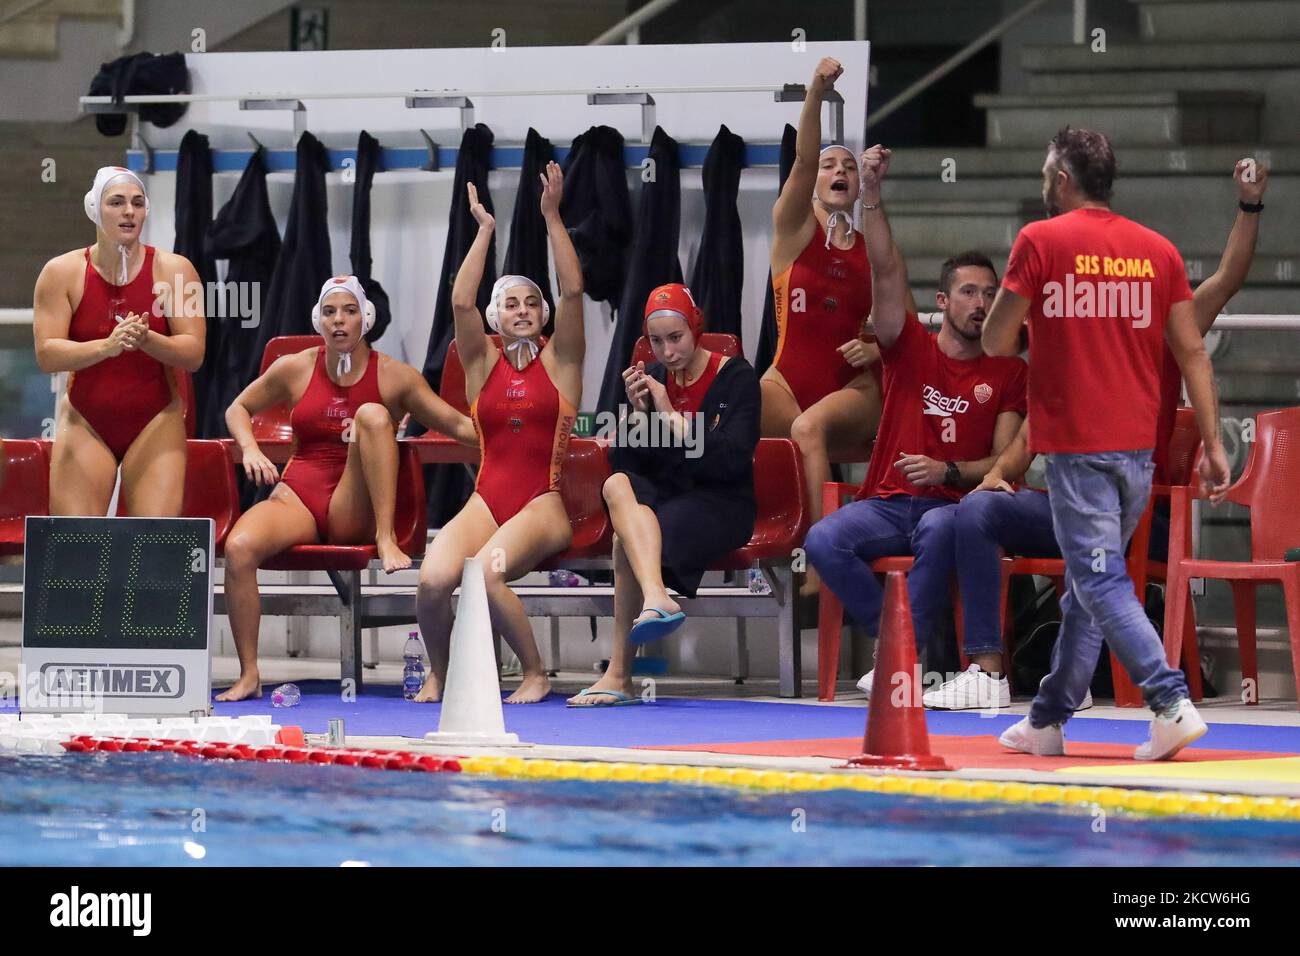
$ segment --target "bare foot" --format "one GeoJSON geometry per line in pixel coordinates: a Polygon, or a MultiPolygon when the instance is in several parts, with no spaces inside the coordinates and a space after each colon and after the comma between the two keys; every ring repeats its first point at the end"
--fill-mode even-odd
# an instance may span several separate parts
{"type": "Polygon", "coordinates": [[[607,673],[587,689],[587,694],[576,695],[568,699],[567,703],[576,706],[585,706],[608,705],[612,703],[617,699],[611,692],[617,692],[630,696],[634,696],[631,678],[621,679],[612,677],[607,673]]]}
{"type": "Polygon", "coordinates": [[[250,674],[244,674],[229,688],[214,699],[218,702],[233,702],[251,698],[259,698],[263,695],[259,674],[255,671],[250,674]]]}
{"type": "Polygon", "coordinates": [[[519,688],[505,700],[505,703],[520,704],[539,702],[549,694],[551,687],[549,679],[544,673],[535,675],[525,675],[519,688]]]}
{"type": "Polygon", "coordinates": [[[417,703],[432,702],[440,702],[443,689],[443,680],[437,675],[430,673],[420,691],[412,700],[417,703]]]}
{"type": "Polygon", "coordinates": [[[411,567],[412,559],[401,550],[393,539],[376,540],[379,559],[383,562],[384,571],[388,574],[411,567]]]}

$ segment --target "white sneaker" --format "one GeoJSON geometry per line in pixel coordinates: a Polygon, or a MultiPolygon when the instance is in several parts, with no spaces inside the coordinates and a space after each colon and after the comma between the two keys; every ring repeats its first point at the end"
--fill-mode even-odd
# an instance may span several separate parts
{"type": "Polygon", "coordinates": [[[1060,756],[1065,754],[1063,731],[1061,725],[1055,724],[1042,728],[1036,728],[1031,725],[1029,718],[1025,717],[1019,722],[1006,730],[998,739],[999,744],[1009,749],[1038,756],[1060,756]]]}
{"type": "Polygon", "coordinates": [[[871,696],[874,677],[874,668],[860,678],[857,684],[858,689],[864,693],[869,701],[871,696]]]}
{"type": "Polygon", "coordinates": [[[1085,693],[1085,696],[1081,702],[1075,710],[1076,713],[1085,710],[1090,709],[1095,705],[1090,690],[1085,693]]]}
{"type": "Polygon", "coordinates": [[[1135,750],[1134,760],[1161,760],[1171,758],[1184,747],[1203,736],[1209,729],[1189,699],[1185,698],[1163,713],[1156,714],[1150,723],[1150,739],[1135,750]]]}
{"type": "Polygon", "coordinates": [[[973,663],[966,670],[934,690],[923,695],[923,703],[926,708],[946,710],[980,710],[1005,708],[1010,705],[1009,681],[1005,677],[995,678],[973,663]]]}

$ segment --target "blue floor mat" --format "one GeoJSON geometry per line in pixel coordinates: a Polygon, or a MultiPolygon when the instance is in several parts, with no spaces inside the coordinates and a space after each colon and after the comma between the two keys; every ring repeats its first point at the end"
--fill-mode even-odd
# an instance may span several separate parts
{"type": "MultiPolygon", "coordinates": [[[[521,741],[539,744],[608,747],[662,746],[861,736],[865,725],[865,707],[828,707],[803,704],[692,698],[662,698],[645,707],[599,708],[586,713],[565,707],[566,695],[553,694],[540,704],[504,706],[506,729],[519,735],[521,741]]],[[[420,737],[437,727],[441,705],[415,704],[404,700],[398,685],[371,685],[356,701],[342,702],[337,681],[312,680],[299,682],[303,701],[295,708],[272,708],[269,691],[261,700],[215,704],[216,715],[272,714],[278,724],[299,724],[307,733],[325,733],[329,718],[342,717],[348,734],[420,737]]],[[[1300,727],[1214,724],[1196,748],[1300,753],[1300,727]]],[[[1146,739],[1147,721],[1076,718],[1066,726],[1067,740],[1098,743],[1138,744],[1146,739]]],[[[928,712],[927,720],[930,733],[961,736],[996,735],[1019,719],[1012,715],[985,717],[976,712],[928,712]]]]}

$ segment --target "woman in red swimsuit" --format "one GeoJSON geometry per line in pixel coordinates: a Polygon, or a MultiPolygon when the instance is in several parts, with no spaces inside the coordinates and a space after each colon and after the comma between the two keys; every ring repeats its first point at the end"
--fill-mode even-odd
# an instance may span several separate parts
{"type": "Polygon", "coordinates": [[[45,373],[69,372],[66,392],[57,409],[50,479],[50,512],[55,515],[106,515],[120,466],[124,501],[131,515],[176,517],[182,510],[186,456],[184,412],[176,371],[192,372],[202,365],[206,335],[201,296],[188,293],[199,284],[198,274],[187,258],[145,245],[139,240],[149,206],[141,179],[123,167],[101,167],[84,201],[85,213],[97,224],[95,245],[73,250],[48,261],[36,282],[34,301],[34,336],[38,364],[45,373]]]}
{"type": "Polygon", "coordinates": [[[523,682],[506,702],[529,703],[543,699],[551,690],[524,608],[507,583],[533,570],[540,561],[568,547],[572,531],[559,491],[560,468],[581,396],[584,348],[582,275],[579,260],[559,212],[563,178],[559,165],[552,161],[543,175],[541,206],[553,252],[560,291],[554,335],[547,343],[539,339],[548,314],[536,283],[522,276],[504,276],[495,283],[486,318],[506,346],[502,350],[485,334],[476,299],[494,229],[494,219],[479,202],[474,184],[468,184],[468,200],[480,230],[457,274],[452,296],[458,354],[464,367],[466,395],[480,437],[481,463],[475,491],[459,514],[436,535],[421,566],[417,614],[431,661],[430,675],[417,701],[439,701],[445,679],[452,622],[450,596],[460,582],[465,558],[476,557],[483,563],[492,620],[523,665],[523,682]]]}
{"type": "Polygon", "coordinates": [[[245,474],[260,485],[279,482],[269,497],[242,515],[228,535],[225,547],[225,590],[231,628],[241,666],[240,679],[216,700],[228,702],[262,694],[256,657],[261,613],[256,571],[267,558],[296,544],[375,542],[386,573],[409,567],[412,560],[399,549],[393,532],[398,462],[395,428],[408,412],[424,425],[471,446],[477,443],[471,422],[435,394],[419,371],[371,348],[364,338],[376,315],[356,277],[340,275],[325,282],[312,318],[324,344],[279,358],[238,396],[226,412],[227,427],[241,450],[245,474]],[[260,450],[250,428],[253,414],[278,404],[290,405],[294,452],[282,475],[260,450]]]}
{"type": "MultiPolygon", "coordinates": [[[[863,237],[853,229],[852,211],[861,189],[857,162],[849,148],[833,145],[820,152],[822,99],[844,70],[838,62],[826,57],[819,62],[807,90],[797,135],[796,158],[773,211],[774,236],[770,260],[778,331],[778,349],[772,365],[762,376],[762,436],[794,438],[803,458],[807,507],[813,523],[821,517],[821,489],[830,476],[830,455],[863,450],[876,433],[882,406],[878,350],[867,325],[871,306],[871,279],[863,237]]],[[[810,565],[800,594],[816,594],[819,581],[810,565]]]]}

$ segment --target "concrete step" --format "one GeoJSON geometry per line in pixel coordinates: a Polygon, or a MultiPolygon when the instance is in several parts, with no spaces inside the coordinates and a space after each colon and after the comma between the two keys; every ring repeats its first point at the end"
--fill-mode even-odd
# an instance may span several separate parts
{"type": "Polygon", "coordinates": [[[107,137],[99,133],[92,116],[84,116],[71,122],[0,121],[0,156],[11,149],[49,146],[100,148],[116,151],[118,159],[129,142],[129,136],[125,133],[115,137],[107,137]]]}
{"type": "Polygon", "coordinates": [[[989,147],[1044,145],[1065,124],[1105,131],[1116,147],[1251,142],[1259,139],[1263,95],[1254,92],[1217,90],[1133,94],[1111,93],[1073,95],[1055,94],[981,94],[974,96],[974,106],[987,110],[987,140],[989,147]]]}
{"type": "Polygon", "coordinates": [[[56,57],[58,52],[58,16],[28,15],[0,25],[0,57],[19,59],[51,59],[56,57]]]}
{"type": "MultiPolygon", "coordinates": [[[[1138,176],[1219,175],[1229,179],[1236,160],[1246,156],[1255,156],[1270,166],[1274,176],[1300,174],[1300,152],[1278,144],[1239,143],[1235,144],[1192,144],[1175,148],[1142,146],[1127,146],[1117,152],[1121,179],[1138,176]]],[[[908,148],[894,153],[885,183],[886,199],[892,185],[904,178],[939,179],[946,161],[951,161],[958,183],[967,179],[999,178],[1021,176],[1039,179],[1046,151],[1046,139],[1042,144],[994,149],[967,147],[908,148]]]]}
{"type": "Polygon", "coordinates": [[[1155,45],[1181,41],[1251,39],[1300,38],[1300,4],[1292,0],[1138,0],[1139,26],[1142,37],[1155,45]]]}
{"type": "Polygon", "coordinates": [[[1257,71],[1300,68],[1300,35],[1295,39],[1284,39],[1282,35],[1262,35],[1254,39],[1233,41],[1229,38],[1216,38],[1215,42],[1153,44],[1149,43],[1112,45],[1103,53],[1093,52],[1088,45],[1063,44],[1026,46],[1020,50],[1021,67],[1029,73],[1110,73],[1118,71],[1145,72],[1193,71],[1197,72],[1238,71],[1257,71]]]}
{"type": "Polygon", "coordinates": [[[889,205],[890,220],[896,242],[906,255],[932,253],[951,249],[945,255],[972,248],[999,251],[1008,250],[1019,227],[1035,215],[1020,202],[1001,200],[955,200],[943,202],[896,202],[889,205]]]}

